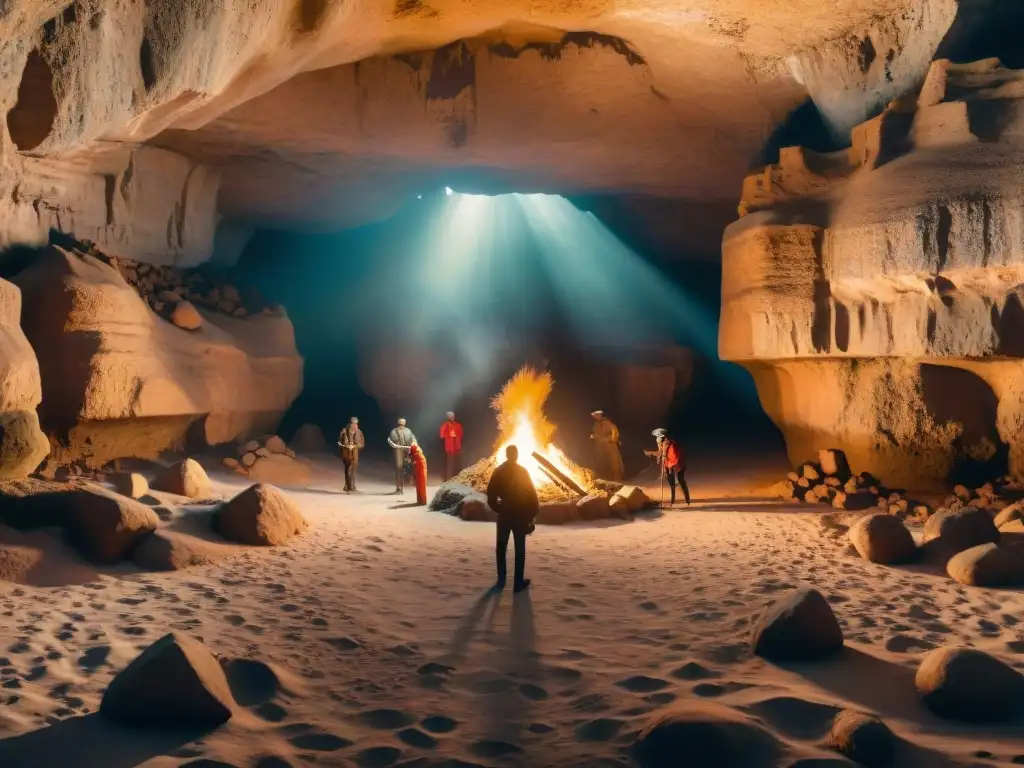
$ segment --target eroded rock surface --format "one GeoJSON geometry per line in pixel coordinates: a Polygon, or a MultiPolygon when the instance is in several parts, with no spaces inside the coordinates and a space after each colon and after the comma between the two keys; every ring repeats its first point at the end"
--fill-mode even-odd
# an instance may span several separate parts
{"type": "Polygon", "coordinates": [[[153,458],[164,450],[198,439],[210,445],[232,441],[250,432],[271,432],[302,388],[302,361],[296,350],[292,325],[286,317],[264,315],[242,318],[201,310],[206,323],[196,331],[184,331],[156,314],[114,267],[88,253],[51,246],[15,277],[27,300],[22,325],[39,359],[44,385],[41,419],[47,431],[59,437],[62,461],[84,460],[98,466],[113,458],[132,456],[153,458]]]}
{"type": "Polygon", "coordinates": [[[995,59],[957,66],[944,60],[933,63],[920,93],[892,104],[882,115],[855,128],[851,149],[826,156],[799,148],[784,149],[779,162],[745,180],[740,220],[727,229],[724,244],[723,303],[719,342],[721,357],[744,364],[753,374],[764,408],[784,432],[793,462],[813,459],[821,448],[842,447],[852,462],[896,485],[918,487],[937,484],[959,469],[997,464],[1008,449],[1011,473],[1024,476],[1024,219],[1021,215],[1024,126],[1024,71],[1006,70],[995,59]]]}

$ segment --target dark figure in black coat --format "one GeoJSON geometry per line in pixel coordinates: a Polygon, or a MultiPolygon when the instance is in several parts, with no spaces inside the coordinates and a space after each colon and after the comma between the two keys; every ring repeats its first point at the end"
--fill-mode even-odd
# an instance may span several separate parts
{"type": "Polygon", "coordinates": [[[526,537],[534,529],[533,521],[539,510],[539,503],[536,491],[528,472],[518,462],[518,449],[514,446],[509,446],[506,451],[507,460],[496,468],[492,475],[487,488],[488,504],[498,515],[496,549],[497,579],[495,589],[504,589],[507,571],[506,554],[509,536],[513,536],[515,549],[515,571],[514,592],[519,592],[529,587],[530,581],[524,578],[526,537]]]}

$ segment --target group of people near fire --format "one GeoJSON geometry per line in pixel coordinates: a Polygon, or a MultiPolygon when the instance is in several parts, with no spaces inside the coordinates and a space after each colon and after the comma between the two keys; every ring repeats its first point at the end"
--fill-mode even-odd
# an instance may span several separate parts
{"type": "MultiPolygon", "coordinates": [[[[506,556],[509,537],[513,539],[515,550],[514,591],[519,592],[529,587],[531,581],[524,577],[526,538],[534,529],[534,520],[539,511],[539,500],[530,474],[519,462],[518,448],[511,444],[506,450],[506,460],[495,469],[488,483],[487,494],[488,505],[497,514],[496,564],[498,577],[493,589],[499,590],[505,587],[507,569],[506,556]]],[[[400,417],[386,439],[394,458],[395,495],[404,494],[406,475],[412,474],[418,504],[427,504],[427,470],[426,457],[406,419],[400,417]]],[[[590,413],[594,421],[591,436],[594,448],[595,470],[599,478],[621,483],[625,475],[618,427],[600,410],[590,413]]],[[[658,450],[643,452],[655,459],[670,490],[670,505],[675,505],[677,485],[682,489],[686,504],[690,505],[690,494],[685,479],[685,455],[677,441],[669,437],[667,429],[659,428],[652,431],[658,450]]],[[[357,417],[351,417],[350,422],[340,432],[338,441],[345,470],[345,493],[356,492],[359,455],[366,443],[357,417]]],[[[461,471],[463,428],[450,410],[439,430],[439,439],[443,444],[445,456],[444,480],[449,480],[461,471]]]]}

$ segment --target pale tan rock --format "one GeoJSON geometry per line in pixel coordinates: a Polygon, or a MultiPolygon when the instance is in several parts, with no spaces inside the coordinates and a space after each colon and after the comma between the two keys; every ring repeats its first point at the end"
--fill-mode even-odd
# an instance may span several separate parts
{"type": "MultiPolygon", "coordinates": [[[[202,316],[194,306],[189,301],[179,301],[175,305],[170,317],[171,322],[178,327],[187,330],[192,331],[199,330],[204,325],[204,320],[202,316]]],[[[155,305],[153,310],[158,311],[155,305]]]]}
{"type": "Polygon", "coordinates": [[[285,454],[287,450],[287,446],[283,440],[277,435],[271,435],[266,441],[264,446],[268,452],[275,454],[285,454]]]}
{"type": "Polygon", "coordinates": [[[132,499],[139,499],[149,493],[149,486],[148,482],[144,476],[138,473],[132,472],[116,473],[112,479],[115,490],[120,494],[132,499]]]}
{"type": "Polygon", "coordinates": [[[41,412],[44,423],[72,425],[63,449],[62,464],[86,457],[95,467],[122,457],[155,458],[163,451],[200,437],[210,444],[232,442],[248,432],[271,432],[302,388],[302,366],[289,320],[260,318],[222,328],[216,319],[207,320],[201,333],[186,333],[155,316],[112,266],[92,257],[51,246],[16,276],[26,300],[21,324],[38,355],[45,386],[45,404],[41,412]]]}
{"type": "Polygon", "coordinates": [[[152,483],[153,489],[191,498],[200,499],[209,498],[212,492],[212,487],[208,476],[200,464],[191,458],[187,458],[166,468],[152,483]]]}
{"type": "Polygon", "coordinates": [[[214,528],[229,541],[256,546],[273,546],[282,544],[303,531],[307,525],[297,507],[283,492],[271,485],[259,484],[252,486],[221,506],[215,517],[214,528]]]}
{"type": "Polygon", "coordinates": [[[240,466],[240,461],[232,457],[224,457],[222,460],[222,464],[229,469],[234,470],[240,466]]]}
{"type": "Polygon", "coordinates": [[[250,468],[257,463],[257,457],[255,453],[251,452],[248,452],[243,455],[241,459],[241,463],[243,467],[250,468]]]}

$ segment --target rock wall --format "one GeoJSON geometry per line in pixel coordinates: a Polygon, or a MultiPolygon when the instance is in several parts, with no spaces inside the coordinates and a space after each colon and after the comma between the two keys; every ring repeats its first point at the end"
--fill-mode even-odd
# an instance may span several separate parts
{"type": "Polygon", "coordinates": [[[21,309],[21,294],[17,286],[0,279],[0,479],[24,478],[39,465],[48,452],[48,444],[39,426],[36,409],[41,399],[40,370],[33,351],[20,327],[21,309]]]}
{"type": "Polygon", "coordinates": [[[26,298],[22,326],[37,355],[42,378],[41,422],[54,441],[56,458],[62,462],[80,459],[98,467],[112,458],[130,456],[151,457],[166,449],[187,443],[214,444],[232,441],[251,433],[271,432],[302,389],[302,361],[296,350],[291,322],[285,317],[265,314],[239,318],[211,309],[197,309],[202,321],[194,331],[180,328],[156,314],[116,268],[85,252],[51,246],[14,278],[26,298]]]}
{"type": "Polygon", "coordinates": [[[812,459],[819,447],[844,447],[859,470],[870,470],[891,483],[917,487],[937,484],[956,472],[982,463],[995,468],[1006,457],[1013,475],[1024,476],[1024,114],[1024,72],[1004,69],[996,59],[964,65],[935,61],[919,93],[892,103],[881,116],[857,127],[851,150],[825,156],[795,147],[782,152],[779,163],[747,178],[738,221],[726,230],[723,248],[723,300],[719,344],[721,357],[744,364],[753,372],[764,407],[784,432],[793,461],[812,459]]]}

